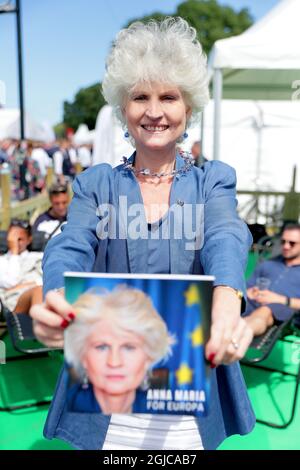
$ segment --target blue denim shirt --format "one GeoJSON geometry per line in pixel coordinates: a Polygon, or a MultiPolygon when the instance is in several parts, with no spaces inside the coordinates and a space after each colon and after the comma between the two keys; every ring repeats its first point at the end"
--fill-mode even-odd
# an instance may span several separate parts
{"type": "MultiPolygon", "coordinates": [[[[126,202],[129,209],[134,204],[142,204],[142,196],[134,174],[120,166],[113,169],[108,164],[100,164],[86,171],[76,178],[73,185],[74,196],[68,212],[68,222],[63,227],[62,233],[48,243],[43,261],[44,281],[44,292],[63,286],[63,272],[68,271],[127,273],[142,273],[146,271],[148,250],[147,238],[125,238],[115,237],[98,239],[99,221],[105,217],[103,204],[110,204],[114,210],[109,217],[115,221],[118,235],[120,227],[124,229],[124,207],[120,209],[120,196],[127,196],[126,202]]],[[[206,274],[215,276],[215,285],[227,285],[245,292],[244,273],[251,236],[246,226],[239,218],[236,211],[236,183],[235,170],[223,163],[215,161],[206,163],[200,168],[195,168],[174,178],[170,196],[170,205],[178,206],[176,224],[183,220],[179,212],[186,205],[204,204],[204,245],[196,250],[189,249],[191,241],[183,229],[181,237],[170,237],[170,274],[206,274]]],[[[212,375],[210,414],[197,420],[203,444],[205,449],[214,449],[228,436],[235,433],[244,434],[250,432],[255,424],[255,420],[239,365],[235,364],[228,366],[219,366],[212,375]]],[[[57,437],[65,440],[79,449],[102,449],[110,418],[102,415],[75,413],[68,412],[66,405],[66,373],[63,369],[60,377],[45,427],[45,436],[49,438],[57,437]]],[[[176,169],[183,165],[182,158],[176,157],[176,169]]],[[[191,214],[193,227],[197,222],[191,214]]],[[[131,221],[126,219],[127,225],[131,221]]]]}

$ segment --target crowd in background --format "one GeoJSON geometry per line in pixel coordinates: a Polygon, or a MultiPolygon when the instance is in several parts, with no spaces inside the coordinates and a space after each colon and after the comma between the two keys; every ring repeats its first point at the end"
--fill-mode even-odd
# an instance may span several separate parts
{"type": "MultiPolygon", "coordinates": [[[[31,197],[46,189],[47,168],[52,167],[57,181],[48,188],[50,207],[29,221],[17,219],[11,220],[5,239],[0,240],[0,316],[4,305],[16,313],[28,312],[31,305],[41,299],[42,272],[41,263],[44,248],[49,239],[59,234],[67,219],[67,213],[70,197],[68,186],[76,174],[76,164],[80,164],[82,171],[92,165],[92,157],[91,146],[83,145],[76,147],[67,139],[50,144],[46,144],[8,140],[0,142],[0,165],[11,172],[13,189],[16,199],[21,200],[31,197]]],[[[300,240],[300,227],[298,222],[284,228],[281,238],[282,253],[280,257],[269,263],[271,268],[268,278],[279,270],[283,270],[286,280],[283,284],[283,274],[280,272],[281,286],[274,285],[274,291],[269,289],[260,290],[256,285],[256,278],[266,279],[258,274],[258,269],[264,268],[265,263],[258,266],[248,285],[247,319],[256,336],[274,322],[275,314],[279,312],[281,321],[285,321],[300,304],[298,275],[299,278],[300,240]],[[274,302],[272,309],[268,308],[267,302],[274,302]],[[255,289],[255,298],[252,294],[255,289]]],[[[191,148],[191,154],[195,160],[195,165],[201,165],[207,161],[202,152],[201,141],[195,141],[191,148]]],[[[254,243],[258,242],[255,236],[258,223],[249,227],[254,236],[254,243]]],[[[266,234],[265,230],[257,235],[259,239],[266,234]]]]}
{"type": "Polygon", "coordinates": [[[7,139],[0,142],[0,166],[8,168],[11,175],[12,195],[12,199],[17,200],[23,200],[36,195],[43,191],[46,187],[46,182],[47,168],[52,167],[57,181],[63,184],[73,179],[76,173],[76,166],[78,163],[83,170],[89,167],[92,163],[92,150],[91,145],[86,144],[78,146],[74,145],[71,141],[64,139],[45,144],[40,142],[22,141],[7,139]]]}
{"type": "Polygon", "coordinates": [[[29,221],[18,219],[12,219],[7,232],[0,232],[0,317],[4,305],[10,310],[19,313],[28,312],[30,306],[34,299],[38,300],[41,298],[42,270],[41,263],[45,246],[49,240],[60,233],[62,226],[67,221],[67,213],[69,202],[69,193],[67,184],[55,183],[50,186],[48,192],[50,205],[49,209],[39,215],[33,220],[29,221]]]}
{"type": "MultiPolygon", "coordinates": [[[[63,139],[49,143],[35,142],[27,140],[23,141],[11,139],[0,140],[0,141],[0,168],[7,168],[11,175],[11,199],[20,201],[36,195],[46,189],[46,180],[47,170],[49,167],[53,168],[54,175],[57,182],[63,184],[72,181],[76,173],[77,163],[82,171],[93,165],[93,150],[92,145],[88,144],[76,145],[71,141],[67,139],[63,139]]],[[[201,141],[195,141],[191,147],[190,151],[195,160],[196,164],[202,164],[206,162],[206,158],[202,154],[201,141]]]]}

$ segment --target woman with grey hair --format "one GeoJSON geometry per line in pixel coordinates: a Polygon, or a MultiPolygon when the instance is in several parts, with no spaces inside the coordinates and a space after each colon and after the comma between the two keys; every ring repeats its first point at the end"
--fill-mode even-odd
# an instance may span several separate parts
{"type": "Polygon", "coordinates": [[[143,382],[147,383],[147,375],[154,364],[169,356],[174,339],[169,334],[165,323],[153,306],[150,298],[142,291],[123,286],[101,295],[92,292],[83,294],[72,306],[76,316],[74,320],[65,333],[64,351],[66,360],[72,367],[71,376],[75,374],[82,381],[83,385],[74,384],[68,393],[69,411],[100,412],[104,414],[121,413],[129,413],[139,409],[139,404],[145,394],[137,390],[143,382]]]}
{"type": "Polygon", "coordinates": [[[213,299],[211,335],[204,351],[213,368],[209,415],[204,418],[168,416],[165,422],[162,418],[133,416],[112,415],[112,419],[99,415],[98,422],[78,417],[76,422],[82,432],[74,433],[74,417],[65,412],[66,389],[61,379],[51,408],[45,431],[46,437],[61,437],[81,449],[117,448],[188,449],[215,448],[228,436],[235,433],[244,434],[252,430],[255,420],[238,362],[244,355],[252,339],[252,333],[241,316],[241,302],[245,289],[244,274],[251,237],[246,225],[239,219],[236,210],[236,178],[234,169],[219,161],[206,162],[201,168],[194,168],[191,155],[177,153],[177,144],[185,138],[187,128],[197,117],[207,103],[209,96],[205,57],[194,28],[181,18],[167,18],[161,22],[135,23],[119,32],[108,56],[103,84],[104,96],[126,128],[124,136],[134,143],[136,150],[129,160],[125,159],[116,169],[104,164],[97,165],[77,177],[73,185],[74,196],[68,214],[68,221],[61,234],[47,244],[43,265],[45,302],[31,309],[37,337],[47,345],[62,347],[64,330],[74,318],[72,308],[55,289],[63,287],[63,271],[90,271],[114,273],[205,274],[215,275],[213,299]]]}

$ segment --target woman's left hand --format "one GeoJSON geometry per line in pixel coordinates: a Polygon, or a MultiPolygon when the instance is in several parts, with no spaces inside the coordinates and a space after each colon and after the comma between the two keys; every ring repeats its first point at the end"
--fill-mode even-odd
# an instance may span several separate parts
{"type": "Polygon", "coordinates": [[[253,332],[246,322],[241,316],[241,301],[233,290],[219,286],[214,289],[212,315],[211,335],[206,347],[206,357],[209,361],[212,368],[221,364],[230,364],[241,359],[245,354],[253,338],[253,332]]]}

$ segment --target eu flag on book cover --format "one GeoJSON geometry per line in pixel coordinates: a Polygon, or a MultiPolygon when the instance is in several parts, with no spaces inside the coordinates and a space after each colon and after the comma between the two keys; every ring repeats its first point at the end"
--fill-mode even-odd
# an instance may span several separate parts
{"type": "Polygon", "coordinates": [[[209,336],[213,278],[201,276],[125,275],[87,275],[66,273],[66,293],[68,301],[73,302],[78,299],[79,310],[81,293],[91,293],[93,297],[84,299],[84,305],[91,301],[90,308],[93,313],[93,327],[91,328],[91,315],[81,311],[77,316],[82,323],[82,332],[84,328],[84,314],[91,330],[90,337],[86,334],[85,356],[74,361],[76,338],[75,324],[73,334],[70,326],[67,330],[65,354],[70,367],[70,384],[68,397],[69,411],[98,412],[108,414],[115,412],[124,412],[205,416],[208,410],[209,394],[209,378],[210,370],[205,361],[205,344],[209,336]],[[85,364],[86,377],[80,378],[80,362],[85,364]],[[94,307],[94,296],[100,297],[99,314],[94,307]]]}

